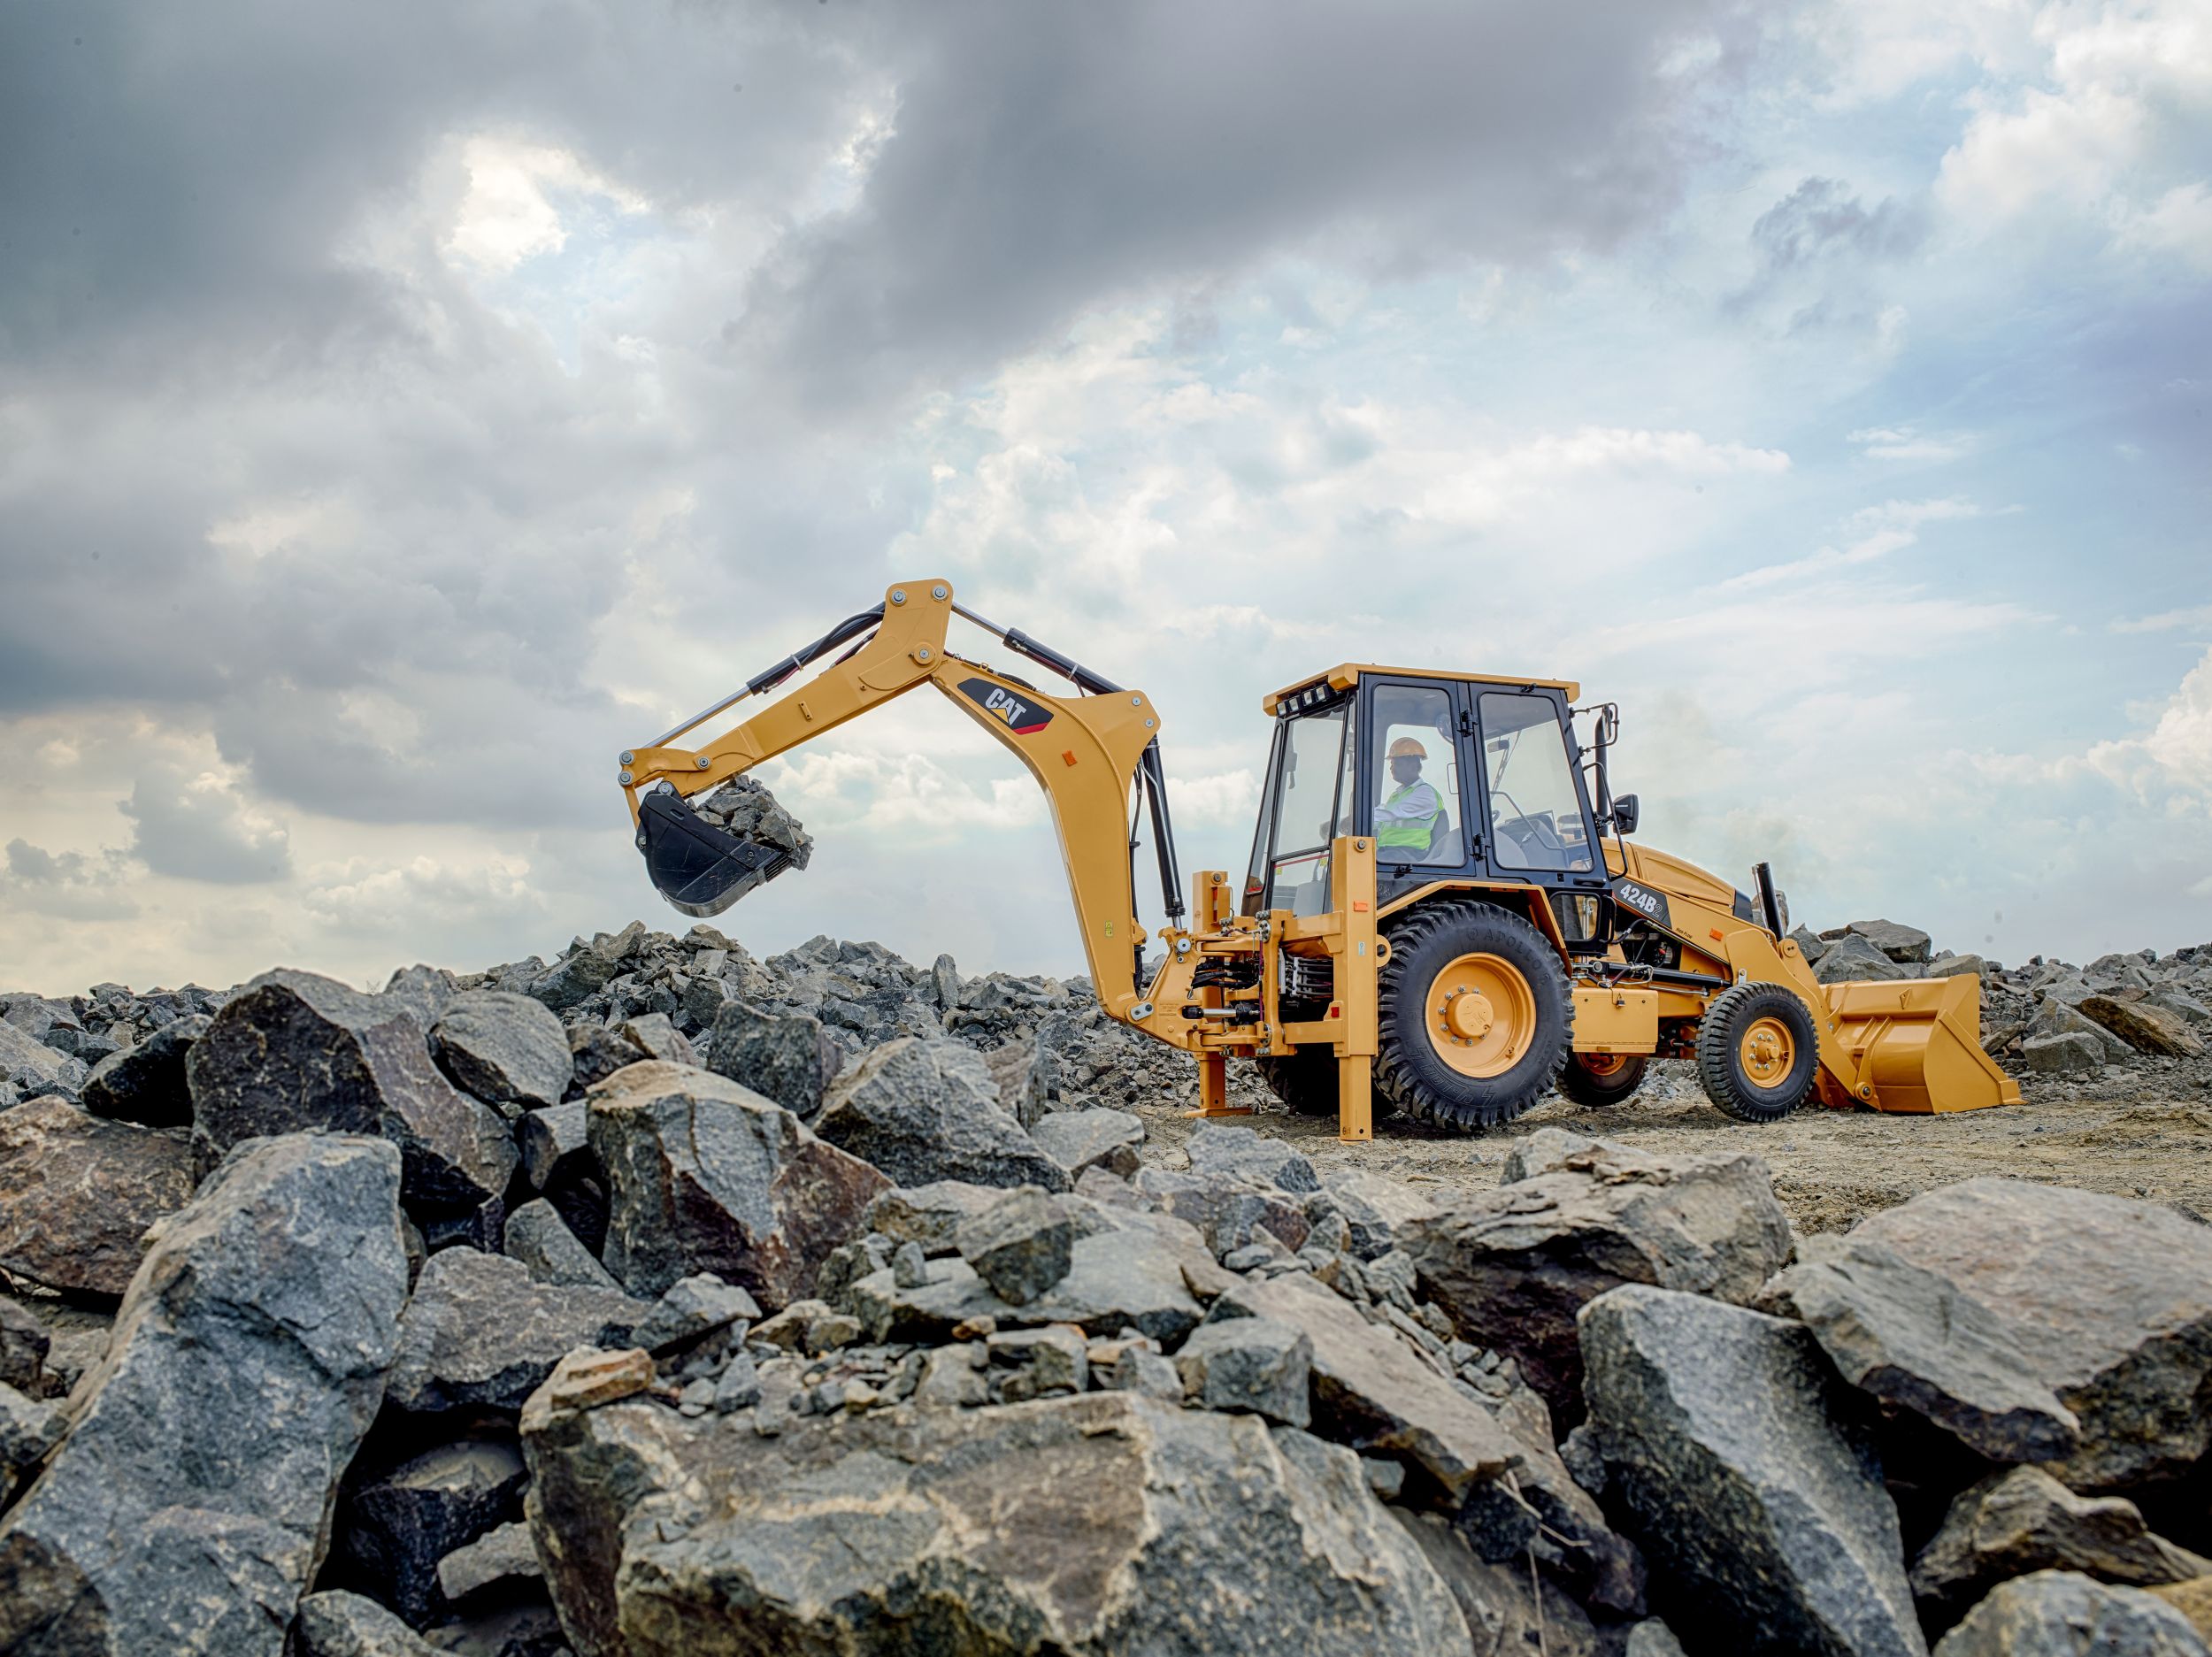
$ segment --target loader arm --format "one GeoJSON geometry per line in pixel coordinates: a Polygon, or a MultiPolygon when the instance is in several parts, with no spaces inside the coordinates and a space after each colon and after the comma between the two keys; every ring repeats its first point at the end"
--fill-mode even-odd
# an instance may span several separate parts
{"type": "Polygon", "coordinates": [[[1018,631],[999,628],[954,604],[949,582],[926,579],[893,585],[879,610],[862,612],[750,680],[743,689],[641,748],[623,753],[619,778],[643,847],[654,812],[669,809],[653,796],[664,786],[682,800],[699,795],[927,682],[1014,753],[1037,780],[1049,802],[1090,974],[1105,1011],[1126,1023],[1148,1012],[1137,976],[1143,934],[1135,914],[1129,814],[1132,785],[1141,783],[1149,798],[1166,907],[1172,920],[1182,909],[1156,745],[1158,714],[1147,694],[1122,689],[1018,631]],[[947,633],[956,613],[975,623],[1016,652],[1073,681],[1078,694],[1055,697],[947,649],[947,633]],[[702,747],[675,746],[676,740],[743,699],[772,690],[813,663],[849,644],[826,668],[702,747]]]}

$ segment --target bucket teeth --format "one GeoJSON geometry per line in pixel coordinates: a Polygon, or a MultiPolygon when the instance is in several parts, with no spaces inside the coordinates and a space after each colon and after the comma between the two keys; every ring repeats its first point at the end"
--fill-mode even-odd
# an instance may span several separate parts
{"type": "Polygon", "coordinates": [[[681,797],[670,791],[648,794],[639,804],[640,843],[653,886],[673,908],[691,917],[704,917],[722,913],[751,891],[792,865],[792,855],[786,848],[722,831],[702,820],[681,797]]]}

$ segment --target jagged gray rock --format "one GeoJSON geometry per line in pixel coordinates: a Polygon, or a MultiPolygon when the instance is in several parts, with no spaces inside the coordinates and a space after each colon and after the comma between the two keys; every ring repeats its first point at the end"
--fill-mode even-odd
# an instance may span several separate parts
{"type": "Polygon", "coordinates": [[[491,1530],[480,1538],[453,1551],[440,1561],[437,1570],[438,1587],[448,1603],[459,1603],[478,1595],[493,1596],[511,1595],[542,1583],[543,1576],[526,1523],[518,1520],[491,1530]]]}
{"type": "Polygon", "coordinates": [[[1198,1228],[1217,1257],[1252,1245],[1265,1234],[1290,1252],[1304,1246],[1313,1228],[1302,1200],[1277,1187],[1256,1185],[1231,1175],[1206,1172],[1184,1172],[1145,1166],[1132,1182],[1144,1201],[1198,1228]]]}
{"type": "Polygon", "coordinates": [[[2032,1374],[2079,1418],[2080,1448],[2048,1469],[2078,1491],[2114,1490],[2180,1475],[2212,1448],[2212,1415],[2200,1404],[2212,1388],[2212,1231],[2161,1205],[2013,1180],[1979,1178],[1923,1194],[1861,1222],[1851,1239],[1885,1245],[1903,1259],[1948,1281],[1993,1313],[2030,1359],[2032,1374]]]}
{"type": "Polygon", "coordinates": [[[1543,1653],[1545,1657],[1604,1657],[1607,1648],[1582,1607],[1548,1579],[1532,1581],[1525,1560],[1492,1563],[1479,1560],[1444,1515],[1427,1512],[1416,1513],[1394,1507],[1389,1510],[1452,1593],[1471,1637],[1472,1657],[1523,1657],[1524,1653],[1543,1653]]]}
{"type": "Polygon", "coordinates": [[[709,1062],[710,1070],[808,1119],[821,1109],[826,1092],[843,1066],[843,1052],[819,1020],[803,1014],[782,1015],[765,1012],[740,999],[724,1003],[713,1019],[709,1062]]]}
{"type": "Polygon", "coordinates": [[[1930,961],[1932,941],[1929,934],[1916,928],[1883,919],[1851,923],[1847,931],[1849,935],[1863,939],[1894,963],[1904,964],[1922,963],[1930,961]]]}
{"type": "Polygon", "coordinates": [[[2040,1469],[2021,1466],[1982,1480],[1955,1499],[1939,1529],[1912,1565],[1910,1582],[1929,1626],[1947,1626],[2001,1581],[2046,1569],[2079,1571],[2106,1582],[2137,1587],[2171,1584],[2212,1575],[2212,1563],[2152,1532],[2136,1505],[2121,1497],[2078,1497],[2040,1469]]]}
{"type": "Polygon", "coordinates": [[[567,1353],[576,1346],[625,1346],[652,1308],[618,1291],[535,1282],[518,1260],[457,1247],[434,1254],[424,1267],[402,1323],[401,1340],[389,1378],[388,1399],[392,1406],[415,1413],[472,1408],[517,1410],[567,1353]]]}
{"type": "Polygon", "coordinates": [[[1832,940],[1813,970],[1816,980],[1824,985],[1845,981],[1888,980],[1913,978],[1913,969],[1896,962],[1872,943],[1854,932],[1832,940]]]}
{"type": "Polygon", "coordinates": [[[1209,1409],[1252,1411],[1282,1424],[1303,1429],[1311,1423],[1310,1393],[1313,1347],[1310,1338],[1302,1330],[1273,1318],[1238,1316],[1205,1323],[1187,1337],[1173,1360],[1187,1398],[1209,1409]]]}
{"type": "Polygon", "coordinates": [[[523,1431],[534,1477],[528,1510],[554,1594],[580,1657],[697,1653],[695,1608],[747,1606],[747,1632],[730,1650],[905,1650],[929,1644],[983,1657],[1048,1649],[1081,1657],[1150,1651],[1298,1652],[1314,1657],[1468,1650],[1465,1622],[1434,1571],[1367,1491],[1351,1453],[1248,1415],[1188,1411],[1122,1392],[1085,1393],[1010,1408],[799,1417],[766,1439],[631,1401],[586,1412],[532,1411],[523,1431]],[[657,1525],[625,1522],[649,1503],[657,1525]],[[866,1508],[855,1507],[853,1490],[874,1492],[866,1508]]]}
{"type": "Polygon", "coordinates": [[[543,1284],[617,1291],[620,1285],[574,1234],[550,1203],[541,1197],[520,1206],[506,1220],[503,1248],[505,1254],[521,1262],[534,1281],[543,1284]]]}
{"type": "Polygon", "coordinates": [[[959,1254],[1001,1300],[1016,1306],[1026,1305],[1048,1293],[1069,1274],[1076,1229],[1068,1212],[1039,1187],[1017,1189],[961,1224],[955,1237],[959,1254]]]}
{"type": "Polygon", "coordinates": [[[180,1135],[91,1116],[58,1096],[46,1096],[0,1113],[0,1269],[50,1289],[112,1300],[125,1293],[144,1251],[142,1238],[150,1225],[183,1207],[195,1189],[195,1161],[190,1146],[180,1135]]]}
{"type": "Polygon", "coordinates": [[[1140,1164],[1138,1148],[1147,1136],[1142,1120],[1131,1112],[1099,1108],[1087,1108],[1046,1114],[1029,1130],[1035,1143],[1064,1169],[1071,1181],[1094,1166],[1124,1178],[1135,1173],[1140,1164]]]}
{"type": "Polygon", "coordinates": [[[186,1057],[193,1105],[195,1145],[207,1161],[249,1137],[300,1132],[380,1134],[400,1147],[408,1202],[447,1210],[470,1210],[503,1195],[518,1158],[511,1132],[495,1110],[457,1092],[429,1059],[426,1034],[413,1010],[399,1001],[362,993],[319,975],[281,970],[260,975],[227,1002],[186,1057]]]}
{"type": "Polygon", "coordinates": [[[588,1111],[584,1101],[579,1100],[530,1111],[522,1118],[518,1130],[525,1173],[532,1186],[542,1193],[567,1181],[596,1175],[600,1170],[588,1146],[588,1111]]]}
{"type": "Polygon", "coordinates": [[[761,1318],[761,1308],[745,1290],[705,1272],[679,1280],[666,1291],[633,1335],[636,1346],[658,1353],[664,1349],[680,1355],[700,1351],[715,1357],[742,1345],[749,1327],[761,1318]]]}
{"type": "Polygon", "coordinates": [[[929,1256],[956,1252],[959,1224],[1000,1201],[1002,1189],[948,1179],[910,1187],[893,1187],[872,1201],[864,1219],[867,1231],[882,1234],[893,1245],[913,1241],[929,1256]]]}
{"type": "Polygon", "coordinates": [[[1187,1145],[1191,1169],[1194,1173],[1219,1175],[1300,1194],[1314,1193],[1321,1187],[1310,1162],[1292,1147],[1277,1139],[1263,1136],[1248,1127],[1215,1123],[1200,1123],[1187,1145]]]}
{"type": "Polygon", "coordinates": [[[878,1046],[830,1085],[815,1127],[824,1139],[870,1162],[899,1185],[912,1186],[945,1179],[1004,1187],[1034,1184],[1054,1193],[1070,1190],[1071,1178],[1000,1105],[995,1086],[981,1057],[955,1042],[927,1042],[909,1036],[878,1046]]]}
{"type": "Polygon", "coordinates": [[[2035,1378],[2035,1365],[2011,1329],[1946,1277],[1915,1265],[1872,1238],[1842,1242],[1821,1239],[1811,1257],[1781,1273],[1761,1293],[1759,1306],[1806,1323],[1846,1380],[1885,1401],[1924,1415],[1992,1461],[2042,1461],[2064,1458],[2079,1446],[2079,1423],[2047,1385],[2035,1378]]]}
{"type": "Polygon", "coordinates": [[[1324,1181],[1326,1194],[1347,1223],[1351,1252],[1363,1261],[1376,1259],[1396,1246],[1398,1230],[1415,1219],[1432,1216],[1438,1208],[1434,1200],[1402,1182],[1370,1170],[1357,1170],[1333,1173],[1324,1181]]]}
{"type": "Polygon", "coordinates": [[[1580,1420],[1582,1351],[1574,1317],[1584,1304],[1623,1283],[1643,1283],[1743,1303],[1789,1258],[1793,1236],[1763,1162],[1746,1152],[1676,1156],[1546,1131],[1516,1148],[1526,1176],[1495,1188],[1453,1197],[1434,1214],[1399,1227],[1399,1244],[1417,1267],[1422,1293],[1448,1314],[1463,1339],[1510,1356],[1563,1425],[1580,1420]]]}
{"type": "Polygon", "coordinates": [[[42,1323],[14,1299],[0,1294],[0,1383],[35,1396],[42,1368],[51,1346],[51,1339],[42,1323]]]}
{"type": "Polygon", "coordinates": [[[36,1483],[0,1523],[0,1651],[124,1657],[180,1650],[276,1657],[324,1550],[336,1482],[378,1409],[407,1285],[399,1232],[400,1155],[385,1141],[350,1137],[292,1136],[241,1145],[207,1179],[190,1203],[158,1227],[66,1440],[36,1483]]]}
{"type": "Polygon", "coordinates": [[[64,1433],[65,1419],[62,1408],[51,1401],[32,1398],[11,1385],[0,1381],[0,1507],[12,1500],[17,1489],[29,1481],[46,1455],[58,1444],[64,1433]]]}
{"type": "Polygon", "coordinates": [[[435,1657],[437,1652],[384,1607],[358,1594],[342,1591],[329,1591],[309,1595],[301,1600],[296,1630],[296,1657],[435,1657]]]}
{"type": "Polygon", "coordinates": [[[2001,1584],[1936,1646],[1936,1657],[2205,1657],[2206,1646],[2182,1613],[2140,1590],[2108,1586],[2075,1573],[2047,1569],[2001,1584]]]}
{"type": "Polygon", "coordinates": [[[573,1067],[566,1034],[557,1016],[537,999],[506,992],[480,991],[458,993],[444,1007],[430,1033],[437,1062],[462,1090],[486,1102],[529,1109],[559,1104],[568,1088],[573,1067]]]}
{"type": "Polygon", "coordinates": [[[528,1477],[518,1449],[505,1441],[472,1438],[434,1447],[383,1473],[360,1480],[347,1495],[336,1571],[353,1585],[380,1596],[415,1625],[423,1624],[442,1605],[437,1569],[442,1559],[520,1515],[522,1492],[528,1477]]]}
{"type": "Polygon", "coordinates": [[[1685,1293],[1627,1285],[1590,1301],[1580,1314],[1590,1420],[1613,1493],[1634,1520],[1637,1540],[1710,1638],[1738,1651],[1879,1654],[1916,1657],[1926,1651],[1902,1567],[1900,1529],[1868,1429],[1802,1326],[1685,1293]]]}
{"type": "Polygon", "coordinates": [[[610,1183],[610,1221],[601,1259],[633,1293],[657,1296],[680,1278],[704,1270],[745,1288],[770,1312],[807,1294],[829,1253],[858,1231],[868,1204],[892,1183],[874,1167],[818,1139],[791,1113],[733,1082],[708,1072],[649,1061],[616,1073],[589,1095],[588,1141],[610,1183]]]}
{"type": "Polygon", "coordinates": [[[100,1059],[87,1078],[80,1096],[83,1108],[92,1115],[157,1127],[183,1127],[191,1124],[192,1110],[185,1065],[188,1050],[212,1023],[207,1015],[190,1015],[163,1026],[136,1046],[118,1050],[100,1059]]]}

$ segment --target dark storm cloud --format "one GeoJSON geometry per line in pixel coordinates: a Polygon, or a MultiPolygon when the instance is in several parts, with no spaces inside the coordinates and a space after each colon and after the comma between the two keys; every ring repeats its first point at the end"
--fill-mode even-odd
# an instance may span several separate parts
{"type": "MultiPolygon", "coordinates": [[[[794,237],[749,288],[746,309],[726,330],[732,347],[832,407],[976,367],[1049,333],[1085,302],[1246,265],[1271,250],[1298,250],[1394,274],[1470,257],[1511,260],[1611,244],[1673,204],[1684,157],[1675,122],[1698,79],[1656,73],[1667,52],[1726,18],[1707,0],[1643,0],[1565,8],[1453,2],[1351,7],[1318,1],[1194,6],[1155,1],[1118,7],[948,7],[898,13],[928,33],[902,42],[897,120],[856,209],[794,237]]],[[[1725,73],[1734,58],[1725,48],[1702,73],[1725,73]]]]}
{"type": "Polygon", "coordinates": [[[265,883],[283,878],[291,870],[288,833],[279,825],[256,818],[235,791],[211,780],[193,779],[173,765],[156,765],[141,773],[121,810],[134,824],[131,853],[157,873],[228,885],[265,883]]]}

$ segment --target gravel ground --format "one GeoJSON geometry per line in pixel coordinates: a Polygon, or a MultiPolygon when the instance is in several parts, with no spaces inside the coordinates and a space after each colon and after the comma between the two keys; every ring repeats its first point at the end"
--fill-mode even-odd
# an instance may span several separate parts
{"type": "MultiPolygon", "coordinates": [[[[1447,1134],[1409,1124],[1380,1120],[1372,1143],[1349,1146],[1336,1140],[1334,1123],[1266,1109],[1235,1120],[1297,1144],[1324,1176],[1339,1169],[1365,1168],[1442,1192],[1494,1185],[1512,1140],[1543,1126],[1566,1127],[1655,1150],[1703,1152],[1744,1147],[1762,1156],[1774,1172],[1776,1191],[1801,1233],[1836,1231],[1929,1189],[1983,1175],[2016,1178],[2166,1202],[2212,1220],[2212,1061],[2145,1060],[2079,1084],[2025,1078],[2021,1106],[1925,1117],[1834,1111],[1812,1103],[1782,1123],[1761,1126],[1735,1123],[1705,1102],[1686,1062],[1656,1062],[1640,1093],[1625,1104],[1591,1111],[1554,1096],[1509,1126],[1479,1134],[1447,1134]]],[[[1144,1156],[1164,1166],[1182,1165],[1195,1093],[1179,1104],[1138,1105],[1150,1135],[1144,1156]]]]}

